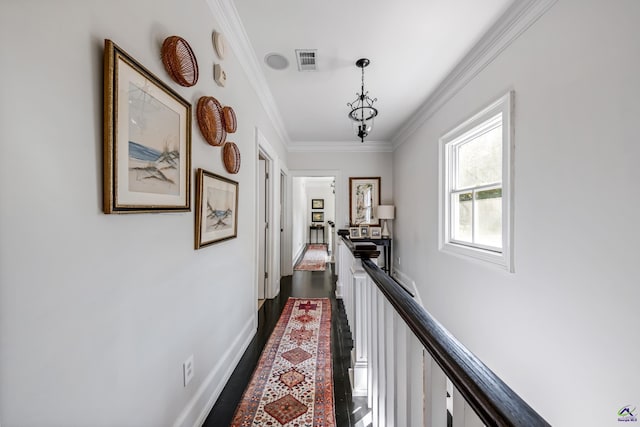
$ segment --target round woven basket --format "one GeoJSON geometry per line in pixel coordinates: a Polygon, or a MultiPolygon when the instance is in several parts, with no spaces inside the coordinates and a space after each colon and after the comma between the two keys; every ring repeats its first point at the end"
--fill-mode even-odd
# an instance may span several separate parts
{"type": "Polygon", "coordinates": [[[226,132],[231,133],[235,133],[237,129],[237,122],[235,113],[232,107],[226,106],[222,108],[222,114],[225,128],[226,132]]]}
{"type": "Polygon", "coordinates": [[[189,44],[183,38],[176,36],[170,36],[164,40],[161,51],[162,61],[166,70],[173,80],[182,86],[191,87],[197,83],[199,75],[197,61],[195,56],[189,44]]]}
{"type": "Polygon", "coordinates": [[[222,109],[220,104],[214,97],[206,96],[202,96],[198,101],[196,112],[198,125],[203,136],[208,143],[213,146],[221,146],[225,142],[226,134],[221,112],[222,109]]]}
{"type": "Polygon", "coordinates": [[[236,144],[228,141],[225,144],[223,148],[223,159],[225,167],[228,172],[232,174],[237,174],[240,169],[240,152],[236,144]]]}

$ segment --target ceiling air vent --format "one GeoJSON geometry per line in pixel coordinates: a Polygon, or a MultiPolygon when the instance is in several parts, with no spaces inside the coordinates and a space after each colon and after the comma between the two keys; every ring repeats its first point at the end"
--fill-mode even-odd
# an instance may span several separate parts
{"type": "Polygon", "coordinates": [[[296,49],[296,55],[298,66],[299,71],[316,71],[316,54],[317,50],[313,49],[296,49]]]}

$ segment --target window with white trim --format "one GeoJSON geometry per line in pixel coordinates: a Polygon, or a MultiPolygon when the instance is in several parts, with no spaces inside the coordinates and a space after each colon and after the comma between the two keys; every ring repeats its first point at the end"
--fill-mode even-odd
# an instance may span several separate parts
{"type": "Polygon", "coordinates": [[[512,272],[512,163],[513,129],[512,122],[513,92],[510,92],[440,138],[440,211],[440,248],[444,251],[480,259],[500,265],[512,272]]]}

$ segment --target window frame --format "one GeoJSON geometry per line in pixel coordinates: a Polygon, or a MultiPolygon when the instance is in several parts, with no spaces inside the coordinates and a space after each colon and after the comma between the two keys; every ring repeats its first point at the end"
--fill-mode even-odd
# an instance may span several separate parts
{"type": "MultiPolygon", "coordinates": [[[[514,272],[513,263],[513,173],[514,131],[513,114],[515,93],[511,90],[507,93],[442,136],[439,141],[439,250],[445,252],[460,256],[477,259],[501,266],[510,272],[514,272]],[[500,112],[502,116],[501,121],[502,130],[502,249],[489,247],[479,244],[473,244],[453,239],[451,219],[452,202],[451,193],[456,192],[473,192],[462,188],[454,189],[456,167],[452,167],[452,163],[455,158],[455,148],[485,132],[500,125],[492,122],[500,112]]],[[[469,188],[474,189],[481,187],[495,188],[496,182],[484,185],[469,188]]]]}

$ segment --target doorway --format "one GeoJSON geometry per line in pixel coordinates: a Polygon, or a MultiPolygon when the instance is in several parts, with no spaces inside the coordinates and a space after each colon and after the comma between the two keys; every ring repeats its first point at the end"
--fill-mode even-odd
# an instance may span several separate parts
{"type": "Polygon", "coordinates": [[[328,254],[332,255],[334,251],[336,211],[335,183],[336,175],[326,175],[324,176],[295,176],[292,180],[292,261],[294,265],[310,244],[322,244],[326,246],[328,254]]]}
{"type": "Polygon", "coordinates": [[[258,302],[258,310],[262,305],[266,297],[269,272],[269,239],[268,226],[269,188],[268,159],[261,153],[259,153],[258,172],[258,263],[258,278],[257,282],[258,286],[257,292],[258,302]]]}
{"type": "Polygon", "coordinates": [[[264,300],[274,298],[279,294],[281,269],[280,264],[280,240],[281,236],[280,229],[280,172],[286,173],[285,169],[280,168],[278,154],[268,142],[260,130],[256,127],[256,151],[255,206],[256,210],[255,221],[255,282],[256,300],[264,300]]]}
{"type": "Polygon", "coordinates": [[[285,172],[281,170],[280,175],[280,196],[279,200],[280,204],[280,261],[280,270],[282,276],[291,275],[292,273],[292,266],[287,260],[288,243],[289,241],[288,236],[290,235],[289,231],[287,217],[287,209],[288,205],[287,194],[288,187],[287,182],[287,176],[285,172]]]}

